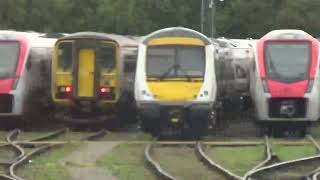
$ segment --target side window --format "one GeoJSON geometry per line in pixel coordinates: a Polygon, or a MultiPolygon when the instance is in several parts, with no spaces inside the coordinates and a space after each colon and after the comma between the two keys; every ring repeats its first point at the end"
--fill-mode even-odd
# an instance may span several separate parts
{"type": "Polygon", "coordinates": [[[58,47],[58,68],[65,71],[66,70],[70,70],[72,66],[72,42],[61,42],[58,47]]]}

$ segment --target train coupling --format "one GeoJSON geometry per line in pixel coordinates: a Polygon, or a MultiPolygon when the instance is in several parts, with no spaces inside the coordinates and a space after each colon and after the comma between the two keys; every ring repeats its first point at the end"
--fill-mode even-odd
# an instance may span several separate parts
{"type": "Polygon", "coordinates": [[[169,111],[168,115],[169,115],[170,122],[175,124],[182,123],[183,121],[183,114],[182,110],[178,109],[174,109],[170,111],[169,111]]]}
{"type": "Polygon", "coordinates": [[[290,118],[293,117],[296,112],[296,106],[294,101],[283,101],[282,103],[281,101],[280,108],[280,114],[283,115],[284,115],[290,118]]]}

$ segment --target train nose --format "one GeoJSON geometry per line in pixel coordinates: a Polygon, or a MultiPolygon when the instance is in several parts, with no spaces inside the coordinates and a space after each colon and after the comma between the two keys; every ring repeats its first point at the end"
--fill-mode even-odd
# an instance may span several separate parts
{"type": "Polygon", "coordinates": [[[290,118],[291,117],[293,117],[296,112],[296,106],[294,101],[285,101],[281,103],[280,106],[280,114],[283,115],[284,115],[290,118]]]}

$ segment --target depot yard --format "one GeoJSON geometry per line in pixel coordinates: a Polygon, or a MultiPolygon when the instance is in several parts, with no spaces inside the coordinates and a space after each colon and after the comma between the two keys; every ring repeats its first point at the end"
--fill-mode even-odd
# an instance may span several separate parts
{"type": "MultiPolygon", "coordinates": [[[[63,180],[76,179],[70,172],[70,167],[77,168],[86,172],[86,169],[102,170],[110,174],[116,179],[124,180],[129,179],[157,179],[156,175],[147,164],[144,158],[145,148],[148,143],[152,140],[151,136],[138,130],[137,131],[117,132],[108,132],[105,136],[100,138],[92,144],[82,139],[94,133],[89,131],[69,131],[51,141],[66,142],[63,146],[57,147],[31,159],[28,163],[17,170],[17,174],[25,179],[46,180],[63,180]],[[83,156],[97,153],[97,148],[93,148],[98,145],[108,146],[111,142],[116,144],[108,151],[104,153],[100,151],[100,154],[94,162],[82,162],[80,163],[71,161],[65,162],[72,153],[81,152],[89,146],[87,145],[95,146],[88,152],[83,152],[83,156]]],[[[223,179],[221,174],[214,172],[207,168],[204,164],[200,162],[195,153],[193,142],[185,141],[181,141],[181,146],[158,145],[153,151],[154,157],[160,163],[161,167],[174,176],[183,179],[209,179],[214,177],[223,179]]],[[[262,142],[258,145],[254,146],[220,147],[206,145],[206,152],[211,159],[236,174],[242,176],[249,170],[264,160],[265,156],[263,143],[264,139],[256,137],[248,138],[238,138],[234,137],[216,138],[212,136],[205,137],[205,142],[262,142]]],[[[273,147],[273,150],[282,161],[290,160],[317,154],[316,148],[309,143],[306,139],[299,139],[271,138],[270,141],[273,147]],[[289,146],[278,144],[283,142],[294,143],[289,146]]],[[[22,132],[17,141],[26,141],[49,133],[45,132],[22,132]]],[[[13,157],[12,152],[7,152],[4,150],[0,150],[0,162],[8,157],[13,157]]],[[[0,138],[4,141],[9,131],[0,131],[0,138]]],[[[0,166],[0,174],[7,171],[0,166]]],[[[312,133],[317,134],[319,129],[314,129],[312,133]]],[[[106,175],[102,172],[101,179],[106,175]]],[[[27,152],[31,152],[27,148],[27,152]]]]}

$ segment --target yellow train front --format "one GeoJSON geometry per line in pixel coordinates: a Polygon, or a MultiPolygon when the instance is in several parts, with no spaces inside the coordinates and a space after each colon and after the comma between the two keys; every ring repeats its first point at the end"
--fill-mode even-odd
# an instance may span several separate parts
{"type": "Polygon", "coordinates": [[[142,127],[145,131],[150,132],[153,136],[166,135],[184,135],[189,134],[195,137],[200,137],[207,134],[209,124],[213,124],[215,120],[216,88],[216,80],[214,68],[214,47],[210,39],[200,33],[190,29],[179,27],[173,27],[159,30],[148,35],[140,42],[136,72],[135,87],[135,98],[142,127]]]}
{"type": "Polygon", "coordinates": [[[69,35],[59,39],[55,45],[54,54],[54,59],[52,63],[52,84],[51,88],[53,102],[55,106],[55,119],[75,123],[99,123],[114,120],[116,116],[116,108],[120,95],[120,78],[121,74],[120,53],[120,47],[117,41],[106,34],[89,32],[82,32],[69,35]]]}

